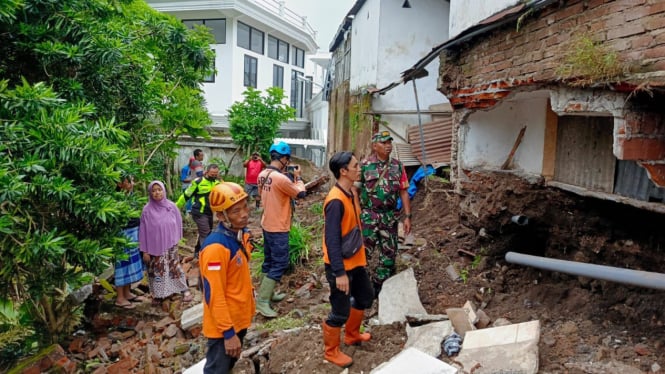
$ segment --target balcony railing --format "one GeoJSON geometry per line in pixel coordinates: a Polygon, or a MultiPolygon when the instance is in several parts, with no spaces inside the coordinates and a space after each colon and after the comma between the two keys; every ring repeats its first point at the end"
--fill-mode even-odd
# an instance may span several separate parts
{"type": "Polygon", "coordinates": [[[251,2],[261,7],[278,16],[289,23],[302,30],[310,34],[315,40],[317,33],[307,21],[307,17],[298,14],[286,7],[284,1],[270,0],[248,0],[251,2]]]}

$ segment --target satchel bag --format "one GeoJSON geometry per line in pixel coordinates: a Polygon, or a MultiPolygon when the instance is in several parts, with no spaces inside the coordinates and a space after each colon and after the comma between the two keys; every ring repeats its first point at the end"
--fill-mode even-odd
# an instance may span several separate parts
{"type": "Polygon", "coordinates": [[[356,254],[363,245],[363,240],[362,233],[360,229],[361,226],[360,221],[355,208],[355,194],[352,193],[352,204],[354,208],[354,216],[355,216],[357,225],[348,233],[342,237],[342,241],[341,245],[342,249],[342,254],[343,258],[347,259],[351,257],[356,254]]]}
{"type": "Polygon", "coordinates": [[[358,226],[355,226],[351,231],[342,237],[342,241],[341,245],[343,258],[347,259],[351,257],[356,254],[363,244],[362,233],[358,226]]]}

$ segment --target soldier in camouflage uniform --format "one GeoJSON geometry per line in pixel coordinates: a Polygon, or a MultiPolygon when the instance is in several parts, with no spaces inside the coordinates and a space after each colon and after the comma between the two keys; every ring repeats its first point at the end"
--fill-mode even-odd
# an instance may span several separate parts
{"type": "Polygon", "coordinates": [[[411,228],[411,208],[407,189],[408,182],[405,170],[401,162],[390,157],[392,149],[392,137],[388,131],[383,131],[372,135],[372,147],[373,153],[362,162],[361,173],[360,201],[362,210],[361,219],[370,275],[375,288],[375,297],[379,294],[383,282],[395,273],[395,259],[398,246],[398,223],[401,214],[397,209],[398,197],[401,197],[404,215],[404,233],[409,235],[411,228]]]}

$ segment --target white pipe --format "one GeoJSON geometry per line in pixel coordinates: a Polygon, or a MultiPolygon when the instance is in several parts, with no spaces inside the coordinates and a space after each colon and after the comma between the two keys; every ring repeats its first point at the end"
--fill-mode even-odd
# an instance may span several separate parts
{"type": "Polygon", "coordinates": [[[665,290],[665,274],[598,265],[533,256],[514,252],[508,252],[505,256],[506,262],[529,266],[541,269],[602,280],[655,289],[665,290]]]}

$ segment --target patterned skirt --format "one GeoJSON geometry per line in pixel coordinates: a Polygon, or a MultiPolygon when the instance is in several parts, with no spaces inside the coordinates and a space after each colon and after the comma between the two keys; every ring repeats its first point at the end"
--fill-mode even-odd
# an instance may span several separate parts
{"type": "MultiPolygon", "coordinates": [[[[115,265],[115,286],[119,287],[129,285],[143,279],[143,263],[141,254],[137,246],[132,248],[125,248],[124,251],[129,257],[125,260],[117,261],[115,265]]],[[[139,226],[122,230],[123,234],[130,240],[136,244],[138,241],[139,226]]]]}
{"type": "Polygon", "coordinates": [[[150,291],[153,298],[159,299],[168,297],[174,294],[181,293],[188,290],[186,280],[186,276],[181,266],[177,246],[175,246],[166,251],[164,255],[160,256],[152,256],[148,265],[148,275],[150,291]]]}

